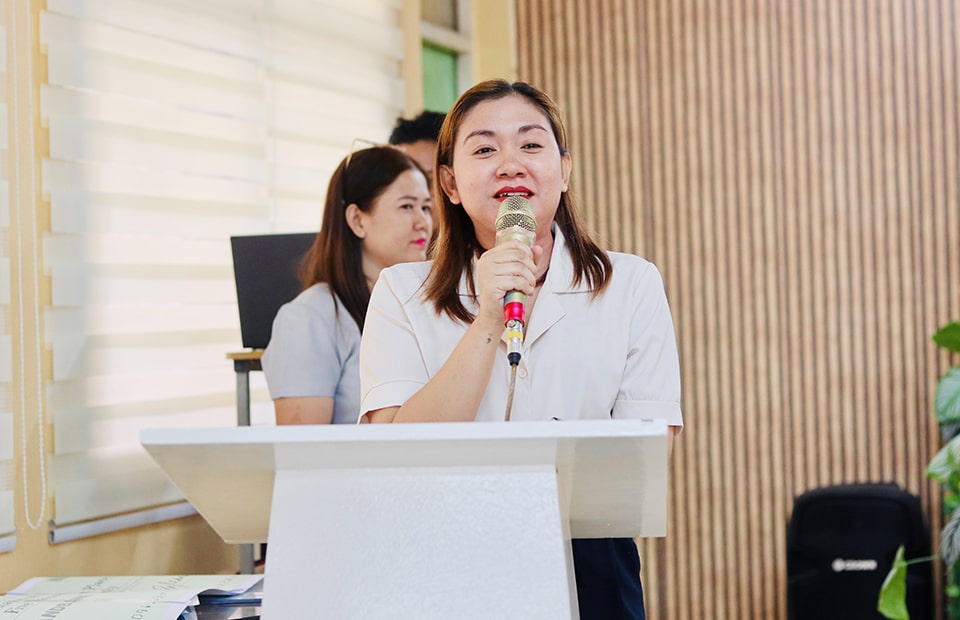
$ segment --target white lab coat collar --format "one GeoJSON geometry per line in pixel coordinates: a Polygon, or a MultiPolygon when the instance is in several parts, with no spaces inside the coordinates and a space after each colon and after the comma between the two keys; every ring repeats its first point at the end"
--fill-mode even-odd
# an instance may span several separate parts
{"type": "MultiPolygon", "coordinates": [[[[565,241],[565,237],[554,221],[551,228],[554,239],[549,270],[537,298],[534,309],[528,319],[525,340],[528,346],[566,315],[563,299],[566,294],[593,294],[589,284],[584,278],[575,287],[572,283],[574,272],[574,266],[565,241]]],[[[469,311],[475,314],[478,310],[478,305],[468,292],[465,274],[460,281],[458,292],[463,299],[464,305],[469,311]]],[[[476,259],[473,261],[474,284],[476,285],[476,259]]]]}
{"type": "MultiPolygon", "coordinates": [[[[546,293],[557,294],[591,292],[590,284],[583,280],[575,286],[572,285],[574,270],[572,259],[568,251],[564,235],[554,221],[551,228],[554,240],[549,269],[540,293],[541,297],[546,293]]],[[[462,297],[470,298],[468,286],[465,273],[461,278],[458,287],[458,294],[462,297]]],[[[477,260],[476,257],[473,261],[473,272],[474,284],[476,287],[476,266],[477,260]]]]}

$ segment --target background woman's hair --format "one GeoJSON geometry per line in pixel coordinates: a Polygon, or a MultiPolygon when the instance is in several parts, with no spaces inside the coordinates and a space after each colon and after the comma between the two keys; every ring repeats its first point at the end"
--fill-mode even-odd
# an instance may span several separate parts
{"type": "Polygon", "coordinates": [[[362,267],[362,240],[356,236],[347,224],[345,214],[347,206],[355,203],[362,212],[370,212],[377,198],[402,174],[409,169],[424,173],[417,163],[394,146],[376,146],[352,152],[340,163],[329,181],[320,231],[300,267],[300,279],[304,289],[321,282],[327,283],[362,331],[370,293],[362,267]]]}
{"type": "MultiPolygon", "coordinates": [[[[434,261],[427,282],[425,297],[433,302],[437,311],[464,322],[471,322],[474,317],[465,308],[458,293],[460,277],[465,273],[469,292],[475,296],[472,260],[484,250],[480,245],[472,222],[462,206],[453,204],[442,190],[439,183],[434,183],[435,220],[439,222],[433,254],[434,261]]],[[[568,154],[566,133],[558,107],[549,96],[528,83],[499,80],[489,80],[477,84],[463,94],[447,114],[438,139],[436,169],[443,165],[452,166],[454,148],[459,128],[468,112],[480,103],[515,95],[523,97],[542,111],[547,118],[562,154],[568,154]]],[[[574,265],[573,285],[578,284],[585,279],[593,290],[594,296],[599,295],[606,287],[612,272],[612,265],[606,253],[595,244],[580,221],[572,191],[562,192],[554,220],[565,237],[574,265]]]]}

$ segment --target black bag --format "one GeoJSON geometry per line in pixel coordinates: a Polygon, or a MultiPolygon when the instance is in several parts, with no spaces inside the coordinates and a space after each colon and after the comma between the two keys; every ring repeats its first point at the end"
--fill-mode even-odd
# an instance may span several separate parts
{"type": "MultiPolygon", "coordinates": [[[[919,499],[891,483],[868,483],[821,487],[796,497],[787,533],[787,603],[789,620],[883,620],[883,616],[876,610],[880,587],[890,569],[898,547],[904,544],[906,560],[930,555],[930,539],[919,499]]],[[[907,603],[911,620],[929,620],[933,615],[931,561],[908,566],[907,579],[907,603]]]]}

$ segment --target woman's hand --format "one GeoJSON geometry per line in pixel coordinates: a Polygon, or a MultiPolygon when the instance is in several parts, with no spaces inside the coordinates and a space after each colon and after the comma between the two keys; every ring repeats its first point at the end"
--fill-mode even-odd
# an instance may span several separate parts
{"type": "Polygon", "coordinates": [[[539,244],[531,248],[516,240],[509,240],[494,247],[482,254],[477,263],[477,276],[479,303],[480,307],[477,318],[478,322],[503,323],[503,301],[506,294],[514,290],[530,295],[534,293],[536,281],[536,264],[543,251],[539,244]]]}

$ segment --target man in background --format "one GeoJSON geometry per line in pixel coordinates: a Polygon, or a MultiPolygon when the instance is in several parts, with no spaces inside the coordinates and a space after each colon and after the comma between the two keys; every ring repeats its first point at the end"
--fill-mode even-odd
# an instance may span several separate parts
{"type": "Polygon", "coordinates": [[[389,138],[389,144],[396,146],[419,164],[426,174],[428,182],[432,183],[437,140],[441,126],[445,117],[444,113],[429,111],[424,111],[412,119],[398,118],[394,128],[389,138]]]}

